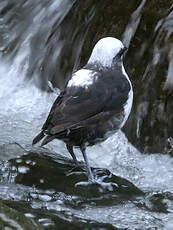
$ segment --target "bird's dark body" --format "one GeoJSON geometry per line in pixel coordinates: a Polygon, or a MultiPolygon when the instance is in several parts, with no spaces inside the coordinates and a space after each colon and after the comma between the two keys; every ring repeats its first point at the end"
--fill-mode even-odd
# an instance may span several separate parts
{"type": "Polygon", "coordinates": [[[78,166],[78,162],[73,150],[73,147],[79,147],[82,153],[86,166],[89,183],[100,183],[92,172],[89,163],[86,152],[86,146],[96,144],[96,143],[104,140],[123,126],[128,117],[131,109],[133,98],[133,90],[129,79],[123,66],[123,55],[126,49],[127,49],[120,40],[111,37],[107,37],[99,40],[95,45],[86,66],[74,73],[71,79],[65,88],[56,99],[53,105],[46,121],[42,128],[42,131],[33,139],[33,145],[43,139],[42,146],[50,142],[54,139],[58,139],[64,141],[69,152],[74,161],[78,166]]]}
{"type": "Polygon", "coordinates": [[[105,140],[109,135],[109,133],[114,133],[118,129],[119,129],[124,119],[124,105],[126,104],[131,87],[129,82],[120,69],[116,66],[108,70],[107,68],[97,70],[94,66],[87,65],[83,68],[93,70],[93,84],[82,86],[67,86],[60,94],[55,101],[40,134],[33,140],[34,145],[44,137],[42,145],[46,144],[56,138],[64,141],[69,146],[75,146],[80,147],[83,145],[93,145],[100,141],[105,140]]]}

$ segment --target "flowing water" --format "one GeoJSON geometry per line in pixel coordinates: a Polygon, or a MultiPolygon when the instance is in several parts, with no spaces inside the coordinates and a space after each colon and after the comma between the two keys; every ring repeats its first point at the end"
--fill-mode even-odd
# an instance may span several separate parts
{"type": "Polygon", "coordinates": [[[48,1],[32,0],[0,0],[0,7],[0,171],[0,230],[22,229],[27,230],[82,229],[155,230],[173,230],[173,130],[173,102],[172,98],[173,82],[173,1],[167,1],[115,1],[109,0],[105,1],[55,0],[48,1]],[[59,141],[54,141],[43,148],[38,146],[31,147],[32,140],[39,131],[45,119],[54,100],[59,92],[58,88],[63,88],[73,71],[85,63],[95,42],[102,36],[112,36],[120,38],[129,49],[125,58],[125,65],[134,87],[135,97],[132,113],[124,129],[100,144],[86,149],[94,173],[105,182],[105,187],[93,185],[83,186],[79,182],[87,180],[81,154],[77,148],[75,151],[81,167],[75,167],[63,143],[59,141]]]}

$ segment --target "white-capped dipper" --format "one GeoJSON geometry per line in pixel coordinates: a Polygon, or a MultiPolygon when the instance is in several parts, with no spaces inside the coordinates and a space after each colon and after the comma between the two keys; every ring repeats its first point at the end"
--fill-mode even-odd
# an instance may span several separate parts
{"type": "Polygon", "coordinates": [[[123,64],[123,54],[126,49],[120,40],[112,37],[105,37],[97,42],[86,65],[81,69],[73,73],[72,77],[65,88],[56,99],[52,107],[45,123],[42,128],[42,131],[33,139],[33,144],[35,144],[44,138],[41,145],[44,145],[55,139],[63,140],[66,144],[67,149],[71,155],[75,163],[77,163],[76,157],[73,151],[73,147],[79,147],[83,155],[87,169],[89,182],[94,183],[96,182],[93,174],[89,165],[86,153],[86,146],[91,146],[106,139],[113,134],[124,125],[130,113],[133,99],[133,92],[131,83],[125,70],[123,64]]]}

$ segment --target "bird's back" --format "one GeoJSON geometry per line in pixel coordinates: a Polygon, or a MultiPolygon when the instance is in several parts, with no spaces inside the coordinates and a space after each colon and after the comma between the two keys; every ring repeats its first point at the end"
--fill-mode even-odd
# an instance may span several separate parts
{"type": "Polygon", "coordinates": [[[85,86],[86,85],[79,86],[73,85],[67,86],[65,90],[62,92],[53,105],[49,115],[43,127],[42,132],[46,133],[50,137],[49,141],[55,138],[61,139],[74,145],[79,145],[83,142],[88,142],[89,144],[93,144],[99,140],[104,139],[107,135],[108,132],[116,131],[121,125],[125,116],[124,112],[124,107],[126,104],[131,87],[126,77],[122,72],[117,69],[109,69],[109,72],[107,69],[100,71],[93,71],[93,80],[92,84],[85,86]]]}

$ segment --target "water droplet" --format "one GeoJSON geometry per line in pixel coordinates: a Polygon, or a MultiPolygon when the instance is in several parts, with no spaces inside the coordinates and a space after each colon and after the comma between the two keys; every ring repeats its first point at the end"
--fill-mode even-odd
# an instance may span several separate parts
{"type": "Polygon", "coordinates": [[[26,160],[26,162],[25,160],[26,164],[31,164],[31,160],[26,160]]]}
{"type": "Polygon", "coordinates": [[[16,171],[16,167],[14,166],[12,166],[11,171],[16,171]]]}
{"type": "Polygon", "coordinates": [[[29,213],[25,213],[24,215],[29,218],[34,218],[35,216],[33,214],[29,213]]]}
{"type": "Polygon", "coordinates": [[[16,163],[22,163],[22,159],[18,158],[20,159],[16,159],[16,163]]]}
{"type": "Polygon", "coordinates": [[[40,179],[40,183],[44,183],[44,179],[40,179]]]}
{"type": "Polygon", "coordinates": [[[50,201],[52,198],[49,196],[45,194],[46,195],[39,195],[39,199],[43,201],[50,201]]]}
{"type": "Polygon", "coordinates": [[[33,166],[37,163],[34,161],[32,161],[31,164],[33,166]]]}
{"type": "Polygon", "coordinates": [[[29,168],[24,166],[20,166],[19,168],[18,166],[18,172],[24,174],[26,174],[29,170],[29,168]]]}
{"type": "Polygon", "coordinates": [[[54,223],[52,222],[53,221],[47,218],[40,218],[38,221],[44,226],[46,227],[52,225],[54,225],[54,223]]]}

